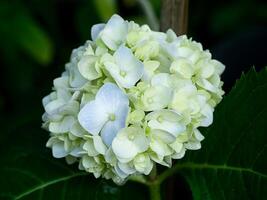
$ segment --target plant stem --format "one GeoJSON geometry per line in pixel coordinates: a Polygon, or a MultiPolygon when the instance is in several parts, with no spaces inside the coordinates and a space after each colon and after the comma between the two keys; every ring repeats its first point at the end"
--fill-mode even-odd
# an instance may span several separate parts
{"type": "Polygon", "coordinates": [[[143,175],[137,175],[135,176],[131,176],[129,179],[130,181],[142,184],[147,185],[149,185],[146,179],[143,175]]]}
{"type": "Polygon", "coordinates": [[[156,181],[154,182],[149,185],[150,197],[151,200],[161,200],[160,184],[160,183],[156,181]]]}
{"type": "Polygon", "coordinates": [[[157,169],[156,164],[154,164],[152,169],[149,175],[149,180],[152,182],[156,180],[157,176],[157,169]]]}
{"type": "Polygon", "coordinates": [[[186,34],[187,30],[188,16],[188,6],[189,0],[162,0],[161,18],[160,29],[161,31],[165,31],[170,28],[174,30],[174,32],[178,35],[186,34]]]}

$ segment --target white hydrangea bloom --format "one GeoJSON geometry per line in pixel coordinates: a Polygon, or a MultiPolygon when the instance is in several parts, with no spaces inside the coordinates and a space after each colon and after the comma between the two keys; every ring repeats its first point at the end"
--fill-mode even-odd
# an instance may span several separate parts
{"type": "Polygon", "coordinates": [[[52,149],[52,155],[56,158],[65,158],[68,164],[79,163],[79,169],[93,174],[96,178],[101,177],[112,180],[121,185],[132,175],[144,174],[148,175],[156,163],[170,167],[173,159],[180,159],[184,157],[187,150],[196,150],[201,148],[201,141],[205,138],[197,128],[209,126],[213,120],[213,110],[222,98],[223,93],[220,77],[224,70],[224,65],[213,59],[209,51],[203,49],[202,45],[184,36],[177,36],[171,29],[165,33],[152,31],[147,25],[140,26],[136,23],[123,20],[120,16],[114,14],[107,23],[94,25],[91,30],[92,41],[88,41],[82,46],[74,50],[62,76],[55,79],[52,93],[42,99],[45,111],[43,118],[43,125],[51,134],[46,146],[52,149]]]}

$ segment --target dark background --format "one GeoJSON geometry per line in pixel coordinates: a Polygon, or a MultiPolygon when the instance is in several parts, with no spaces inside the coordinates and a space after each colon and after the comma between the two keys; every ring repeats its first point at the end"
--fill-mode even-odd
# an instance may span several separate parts
{"type": "MultiPolygon", "coordinates": [[[[33,129],[26,130],[25,134],[32,130],[38,130],[41,125],[41,117],[43,110],[40,100],[51,91],[52,81],[61,74],[73,48],[80,46],[90,37],[90,29],[93,24],[105,21],[115,12],[119,14],[126,19],[132,19],[140,23],[147,23],[145,15],[136,0],[44,0],[10,1],[0,0],[0,7],[0,121],[1,131],[0,140],[21,126],[28,124],[33,129]]],[[[222,78],[225,83],[224,88],[228,92],[244,70],[246,71],[254,65],[258,70],[267,65],[267,46],[266,42],[267,36],[267,5],[264,1],[254,0],[204,0],[200,1],[191,0],[189,8],[189,26],[188,35],[203,44],[204,48],[210,49],[214,57],[227,65],[222,78]]],[[[190,199],[190,191],[180,177],[174,177],[164,185],[168,188],[166,194],[171,199],[177,199],[171,195],[178,187],[181,193],[176,195],[183,199],[190,199]]],[[[160,17],[160,0],[150,0],[157,16],[160,17]]],[[[42,129],[34,134],[47,134],[42,129]]]]}

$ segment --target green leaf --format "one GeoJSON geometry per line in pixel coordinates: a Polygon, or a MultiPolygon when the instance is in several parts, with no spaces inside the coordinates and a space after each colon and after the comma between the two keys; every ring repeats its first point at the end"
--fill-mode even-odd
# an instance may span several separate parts
{"type": "Polygon", "coordinates": [[[19,33],[16,38],[14,38],[24,51],[25,51],[37,61],[41,64],[47,64],[52,61],[53,55],[53,46],[51,41],[47,34],[41,28],[33,19],[28,16],[21,15],[16,20],[15,18],[14,24],[16,24],[16,28],[17,28],[19,33]]]}
{"type": "Polygon", "coordinates": [[[46,148],[45,144],[49,134],[39,128],[39,122],[32,122],[15,129],[4,138],[1,134],[0,143],[1,162],[0,169],[0,200],[11,199],[9,200],[28,199],[30,200],[35,199],[39,200],[56,199],[62,199],[66,200],[81,199],[112,200],[129,199],[138,199],[142,200],[147,198],[147,192],[143,185],[129,182],[125,185],[120,187],[115,185],[111,181],[107,181],[103,179],[96,179],[90,174],[83,171],[79,171],[76,163],[72,166],[68,165],[63,159],[54,159],[51,154],[51,150],[46,148]]]}
{"type": "MultiPolygon", "coordinates": [[[[0,26],[0,36],[3,40],[3,41],[9,45],[13,45],[15,49],[18,49],[24,53],[29,55],[39,63],[44,65],[50,63],[53,57],[53,46],[52,42],[49,37],[37,21],[34,20],[26,8],[21,4],[17,3],[1,2],[0,5],[0,22],[2,26],[0,26]]],[[[8,49],[5,45],[0,47],[4,52],[8,49]]]]}
{"type": "Polygon", "coordinates": [[[118,8],[117,10],[117,5],[116,0],[104,0],[98,1],[100,0],[94,0],[95,6],[99,14],[99,15],[103,21],[107,21],[113,14],[117,12],[118,8]]]}
{"type": "Polygon", "coordinates": [[[177,163],[175,167],[168,172],[163,173],[160,178],[171,175],[172,173],[179,172],[184,176],[190,185],[193,194],[194,200],[203,199],[207,200],[211,199],[215,200],[226,199],[254,199],[264,199],[267,195],[267,143],[266,145],[267,137],[266,131],[267,115],[267,68],[258,73],[252,68],[246,75],[242,75],[240,79],[232,90],[217,107],[215,112],[214,123],[210,128],[201,130],[204,134],[206,138],[203,143],[201,150],[188,152],[185,159],[177,163]]]}

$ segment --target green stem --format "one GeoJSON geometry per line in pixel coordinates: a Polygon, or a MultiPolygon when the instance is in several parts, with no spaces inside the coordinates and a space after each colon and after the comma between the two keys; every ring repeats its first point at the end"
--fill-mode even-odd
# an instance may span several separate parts
{"type": "Polygon", "coordinates": [[[157,17],[153,8],[150,1],[148,0],[137,0],[137,1],[140,5],[147,18],[148,22],[148,23],[152,29],[152,30],[157,31],[159,30],[159,23],[157,17]]]}
{"type": "Polygon", "coordinates": [[[160,184],[160,183],[156,181],[154,182],[149,185],[150,197],[151,200],[161,200],[160,184]]]}
{"type": "Polygon", "coordinates": [[[149,184],[143,175],[137,175],[135,176],[131,176],[129,179],[130,181],[138,183],[143,184],[148,186],[149,184]]]}
{"type": "Polygon", "coordinates": [[[149,175],[149,179],[151,183],[152,182],[156,180],[157,176],[157,168],[156,164],[154,164],[152,169],[149,175]]]}

